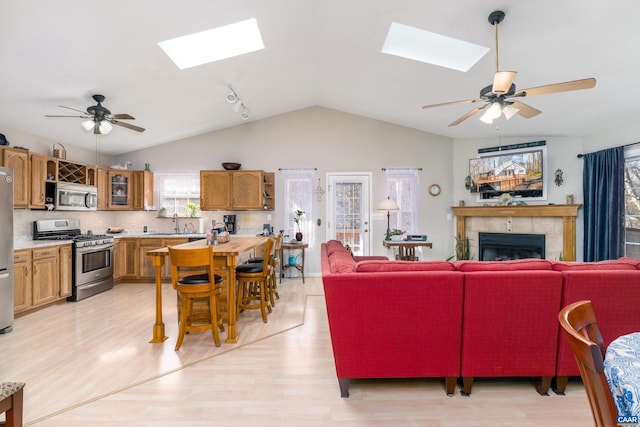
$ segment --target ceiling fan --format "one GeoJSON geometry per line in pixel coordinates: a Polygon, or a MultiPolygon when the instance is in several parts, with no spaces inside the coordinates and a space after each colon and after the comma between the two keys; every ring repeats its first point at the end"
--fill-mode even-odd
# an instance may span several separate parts
{"type": "Polygon", "coordinates": [[[596,78],[590,78],[547,85],[521,90],[517,90],[514,82],[517,72],[513,71],[500,71],[498,63],[498,24],[504,19],[505,15],[503,11],[494,11],[489,15],[488,20],[494,26],[496,54],[495,58],[496,68],[493,84],[481,89],[479,98],[435,104],[422,106],[423,109],[459,104],[485,102],[482,106],[478,107],[462,116],[448,125],[452,127],[457,125],[481,111],[486,109],[480,120],[486,123],[491,123],[503,114],[509,119],[516,114],[528,119],[537,116],[541,111],[517,100],[519,98],[593,88],[596,83],[596,78]]]}
{"type": "Polygon", "coordinates": [[[143,128],[120,120],[135,120],[135,118],[128,114],[113,114],[101,104],[105,99],[104,95],[96,94],[91,96],[97,103],[97,105],[89,106],[85,112],[77,109],[60,105],[60,107],[81,113],[82,115],[77,116],[71,115],[45,115],[45,117],[74,117],[88,119],[81,124],[87,130],[93,130],[93,134],[106,134],[110,132],[112,128],[111,124],[127,128],[139,132],[145,132],[143,128]]]}

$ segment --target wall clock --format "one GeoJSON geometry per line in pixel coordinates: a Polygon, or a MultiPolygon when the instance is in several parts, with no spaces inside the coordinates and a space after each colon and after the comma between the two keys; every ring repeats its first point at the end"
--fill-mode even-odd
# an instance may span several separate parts
{"type": "Polygon", "coordinates": [[[434,197],[440,195],[441,191],[441,187],[437,184],[431,184],[428,189],[429,194],[434,197]]]}

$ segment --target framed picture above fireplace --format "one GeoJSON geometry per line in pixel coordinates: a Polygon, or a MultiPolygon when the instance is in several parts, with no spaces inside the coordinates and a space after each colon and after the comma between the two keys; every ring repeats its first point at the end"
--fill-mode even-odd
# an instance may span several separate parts
{"type": "Polygon", "coordinates": [[[470,159],[469,166],[470,191],[477,194],[478,201],[492,201],[497,202],[501,195],[508,194],[513,198],[513,203],[538,200],[547,200],[547,157],[545,140],[499,147],[487,148],[478,150],[478,158],[470,159]]]}

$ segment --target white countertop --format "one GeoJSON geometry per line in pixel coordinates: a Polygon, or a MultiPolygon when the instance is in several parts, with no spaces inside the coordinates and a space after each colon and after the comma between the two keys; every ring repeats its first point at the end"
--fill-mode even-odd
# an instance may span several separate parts
{"type": "Polygon", "coordinates": [[[73,244],[73,240],[36,240],[18,239],[14,239],[14,250],[29,249],[69,244],[73,244]]]}

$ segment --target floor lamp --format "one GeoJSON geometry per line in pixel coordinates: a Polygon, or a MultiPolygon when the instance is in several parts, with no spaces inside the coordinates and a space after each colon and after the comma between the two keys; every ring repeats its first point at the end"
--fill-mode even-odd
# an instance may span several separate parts
{"type": "Polygon", "coordinates": [[[379,204],[378,210],[387,211],[387,223],[386,240],[390,240],[390,210],[399,210],[399,208],[395,200],[394,200],[389,197],[379,204]]]}

